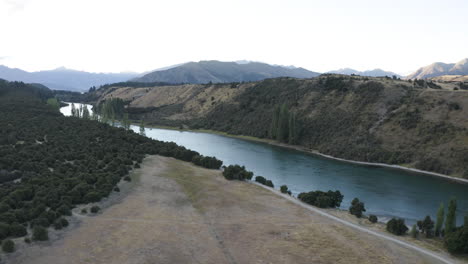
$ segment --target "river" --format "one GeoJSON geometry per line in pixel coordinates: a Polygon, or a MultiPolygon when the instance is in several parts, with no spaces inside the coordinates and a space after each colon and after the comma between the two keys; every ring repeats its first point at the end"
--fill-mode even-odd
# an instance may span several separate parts
{"type": "MultiPolygon", "coordinates": [[[[164,141],[171,141],[208,156],[214,156],[223,161],[224,165],[237,164],[243,165],[249,170],[253,171],[255,175],[261,175],[273,181],[275,188],[285,184],[291,189],[294,195],[303,192],[314,190],[340,190],[344,196],[341,209],[347,209],[352,199],[357,197],[366,204],[366,214],[376,214],[382,222],[392,217],[406,218],[408,224],[412,224],[429,214],[435,221],[435,215],[440,203],[444,202],[447,212],[447,203],[451,197],[457,197],[457,225],[463,224],[463,215],[468,213],[468,185],[455,182],[437,177],[388,168],[374,167],[354,164],[325,158],[315,155],[258,142],[207,133],[146,128],[145,132],[148,137],[164,141]]],[[[138,133],[139,126],[132,126],[133,130],[138,133]]],[[[62,108],[62,113],[67,113],[66,109],[62,108]]]]}

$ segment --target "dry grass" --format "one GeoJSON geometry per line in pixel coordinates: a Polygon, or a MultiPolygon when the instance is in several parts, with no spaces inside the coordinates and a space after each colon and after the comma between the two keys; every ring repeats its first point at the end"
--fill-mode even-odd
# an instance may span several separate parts
{"type": "Polygon", "coordinates": [[[313,213],[256,185],[241,182],[224,180],[219,171],[203,169],[181,161],[157,156],[146,158],[138,177],[134,178],[134,187],[115,204],[106,208],[99,216],[83,218],[81,224],[74,229],[65,232],[63,238],[48,243],[36,243],[9,257],[9,263],[72,263],[253,263],[431,263],[429,259],[404,248],[333,222],[328,219],[313,213]]]}

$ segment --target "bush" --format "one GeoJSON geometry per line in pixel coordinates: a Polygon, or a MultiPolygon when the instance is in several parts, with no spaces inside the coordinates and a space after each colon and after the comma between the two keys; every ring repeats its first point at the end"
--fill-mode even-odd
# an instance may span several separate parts
{"type": "Polygon", "coordinates": [[[71,216],[72,214],[70,208],[66,205],[64,204],[60,206],[57,210],[57,212],[61,214],[62,215],[71,216]]]}
{"type": "Polygon", "coordinates": [[[116,192],[120,192],[120,188],[116,186],[116,188],[115,186],[113,190],[116,192]]]}
{"type": "Polygon", "coordinates": [[[358,198],[354,198],[351,203],[351,205],[349,209],[350,214],[354,215],[358,218],[361,218],[363,214],[366,210],[363,202],[360,202],[358,198]]]}
{"type": "Polygon", "coordinates": [[[308,204],[322,208],[332,208],[339,207],[341,204],[343,197],[339,190],[334,192],[330,190],[328,192],[318,191],[313,191],[305,193],[301,193],[298,195],[298,199],[308,204]]]}
{"type": "Polygon", "coordinates": [[[45,241],[49,239],[48,236],[48,230],[45,228],[41,226],[36,226],[33,228],[33,232],[32,239],[38,241],[45,241]]]}
{"type": "Polygon", "coordinates": [[[30,242],[31,244],[31,239],[29,237],[25,237],[24,239],[25,243],[29,244],[30,242]]]}
{"type": "Polygon", "coordinates": [[[62,229],[62,225],[60,221],[55,221],[53,225],[55,230],[61,230],[62,229]]]}
{"type": "Polygon", "coordinates": [[[59,218],[60,224],[61,222],[62,227],[68,227],[69,225],[68,219],[67,221],[65,218],[61,218],[60,220],[59,218]]]}
{"type": "Polygon", "coordinates": [[[466,225],[458,229],[447,234],[444,240],[444,243],[448,251],[453,254],[468,254],[468,226],[466,225]]]}
{"type": "Polygon", "coordinates": [[[10,235],[14,237],[21,237],[27,235],[27,231],[25,227],[22,225],[18,223],[13,223],[10,227],[10,235]]]}
{"type": "Polygon", "coordinates": [[[95,205],[96,206],[92,206],[90,210],[91,213],[96,213],[100,211],[100,207],[95,205]]]}
{"type": "Polygon", "coordinates": [[[85,202],[90,203],[96,202],[100,201],[101,198],[100,194],[94,191],[87,193],[84,197],[85,202]]]}
{"type": "Polygon", "coordinates": [[[274,188],[273,182],[271,180],[267,180],[265,184],[265,185],[269,187],[274,188]]]}
{"type": "Polygon", "coordinates": [[[9,239],[8,239],[4,241],[3,240],[2,246],[2,250],[7,253],[11,253],[14,252],[15,248],[15,245],[13,241],[9,239]]]}
{"type": "Polygon", "coordinates": [[[283,185],[279,187],[281,188],[280,189],[281,193],[288,193],[288,189],[287,185],[283,185]]]}
{"type": "Polygon", "coordinates": [[[411,237],[416,238],[418,237],[419,231],[417,230],[417,226],[415,225],[413,225],[411,230],[410,233],[411,237]]]}
{"type": "Polygon", "coordinates": [[[369,221],[372,223],[376,223],[378,220],[377,216],[375,215],[370,215],[369,217],[369,221]]]}
{"type": "Polygon", "coordinates": [[[130,176],[125,176],[124,179],[124,181],[131,182],[131,180],[130,176]]]}
{"type": "Polygon", "coordinates": [[[260,183],[264,185],[266,185],[266,180],[267,182],[266,178],[265,178],[262,176],[256,176],[255,179],[255,181],[260,183]]]}
{"type": "Polygon", "coordinates": [[[87,209],[85,208],[84,207],[81,211],[82,214],[87,214],[87,209]]]}
{"type": "Polygon", "coordinates": [[[387,231],[396,235],[404,235],[408,230],[407,225],[406,227],[404,219],[400,219],[392,218],[389,222],[388,220],[386,227],[387,231]]]}
{"type": "Polygon", "coordinates": [[[241,181],[246,180],[250,180],[253,176],[253,172],[247,171],[244,166],[235,165],[231,165],[227,167],[226,167],[223,172],[223,176],[228,180],[239,180],[241,181]]]}

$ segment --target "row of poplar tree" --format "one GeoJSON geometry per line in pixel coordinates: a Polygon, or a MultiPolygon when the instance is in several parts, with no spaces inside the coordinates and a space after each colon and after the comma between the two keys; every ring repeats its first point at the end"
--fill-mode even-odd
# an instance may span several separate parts
{"type": "Polygon", "coordinates": [[[272,121],[270,129],[270,137],[278,141],[291,144],[296,144],[298,140],[299,129],[299,125],[296,119],[296,115],[294,112],[290,112],[286,104],[278,105],[274,109],[272,121]]]}

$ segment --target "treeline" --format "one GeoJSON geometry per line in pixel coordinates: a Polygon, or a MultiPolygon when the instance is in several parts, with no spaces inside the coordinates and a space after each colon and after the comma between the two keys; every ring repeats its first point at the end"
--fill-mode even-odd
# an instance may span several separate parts
{"type": "MultiPolygon", "coordinates": [[[[78,204],[97,202],[119,189],[115,187],[134,168],[138,168],[146,155],[162,155],[190,162],[209,168],[219,169],[222,162],[213,157],[206,157],[195,151],[170,143],[153,140],[122,128],[113,127],[106,124],[81,117],[65,117],[53,106],[46,104],[46,100],[36,96],[33,87],[17,83],[0,82],[0,166],[0,240],[4,240],[6,245],[9,238],[28,236],[25,240],[42,240],[47,238],[47,228],[52,227],[59,229],[65,227],[64,217],[71,215],[71,210],[78,204]],[[31,88],[33,93],[27,93],[31,88]],[[18,91],[27,91],[19,94],[18,91]]],[[[50,100],[50,104],[56,104],[50,100]]]]}
{"type": "Polygon", "coordinates": [[[281,106],[277,105],[274,110],[270,130],[270,138],[274,139],[281,142],[292,144],[296,144],[298,141],[300,129],[298,123],[296,119],[296,115],[294,112],[290,112],[286,104],[282,104],[281,106]]]}

